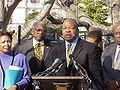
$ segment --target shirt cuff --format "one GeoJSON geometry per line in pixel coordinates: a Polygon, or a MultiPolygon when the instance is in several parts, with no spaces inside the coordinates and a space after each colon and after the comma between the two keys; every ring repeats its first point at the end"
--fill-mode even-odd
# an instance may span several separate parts
{"type": "Polygon", "coordinates": [[[116,80],[116,84],[118,88],[120,88],[119,84],[116,80]]]}
{"type": "Polygon", "coordinates": [[[20,86],[19,84],[14,84],[17,86],[17,90],[21,87],[20,86]]]}

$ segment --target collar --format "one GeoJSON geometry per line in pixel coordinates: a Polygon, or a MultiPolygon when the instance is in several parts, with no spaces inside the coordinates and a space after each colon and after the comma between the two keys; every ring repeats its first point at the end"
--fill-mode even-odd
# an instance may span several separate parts
{"type": "Polygon", "coordinates": [[[117,49],[120,49],[120,45],[117,45],[117,49]]]}
{"type": "Polygon", "coordinates": [[[34,46],[39,43],[42,43],[40,44],[44,45],[44,40],[40,41],[40,42],[36,40],[35,39],[34,37],[33,40],[33,46],[34,46]]]}
{"type": "MultiPolygon", "coordinates": [[[[78,37],[71,43],[72,44],[76,44],[78,40],[78,37]]],[[[70,44],[69,42],[65,40],[66,47],[68,44],[70,44]]]]}
{"type": "MultiPolygon", "coordinates": [[[[73,52],[75,48],[78,41],[78,36],[71,44],[72,44],[71,47],[71,48],[73,52]]],[[[69,43],[70,45],[70,43],[66,41],[65,42],[65,46],[66,48],[69,43]]]]}

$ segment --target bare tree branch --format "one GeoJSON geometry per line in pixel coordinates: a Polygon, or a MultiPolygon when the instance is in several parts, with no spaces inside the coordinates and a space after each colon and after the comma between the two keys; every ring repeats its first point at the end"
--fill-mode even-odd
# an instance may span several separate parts
{"type": "Polygon", "coordinates": [[[4,17],[4,0],[0,0],[0,28],[1,28],[5,27],[3,25],[4,21],[3,23],[4,17]]]}
{"type": "Polygon", "coordinates": [[[5,27],[7,27],[8,24],[13,12],[19,3],[19,2],[23,0],[14,0],[14,2],[8,7],[8,11],[6,11],[4,19],[5,23],[5,27]]]}
{"type": "Polygon", "coordinates": [[[0,14],[1,12],[0,17],[0,21],[3,21],[4,16],[3,18],[4,14],[4,3],[3,5],[4,1],[5,0],[0,0],[0,14]]]}
{"type": "MultiPolygon", "coordinates": [[[[30,29],[34,22],[38,21],[42,21],[49,13],[55,1],[56,0],[50,0],[48,1],[47,1],[39,13],[35,18],[31,20],[22,27],[21,32],[21,38],[24,38],[28,33],[29,31],[30,33],[30,29]]],[[[15,32],[13,40],[14,39],[17,41],[17,32],[16,34],[15,32]]],[[[14,45],[18,42],[13,42],[16,43],[14,45]]]]}
{"type": "MultiPolygon", "coordinates": [[[[93,21],[92,20],[92,19],[85,14],[85,13],[78,9],[77,13],[78,11],[78,18],[79,18],[81,22],[85,22],[89,24],[91,28],[92,27],[96,27],[100,28],[105,31],[105,33],[111,32],[109,31],[112,30],[111,27],[108,27],[103,25],[99,23],[97,23],[93,21]]],[[[77,17],[75,16],[76,10],[75,12],[76,8],[75,10],[76,6],[77,5],[71,4],[70,8],[66,7],[62,4],[57,3],[58,6],[64,10],[65,10],[65,13],[66,11],[68,15],[71,15],[69,17],[73,16],[71,17],[73,18],[77,17]]],[[[62,0],[58,0],[60,1],[62,0]]]]}
{"type": "Polygon", "coordinates": [[[48,14],[50,15],[47,15],[47,19],[51,21],[53,25],[54,24],[58,25],[64,23],[62,21],[64,20],[59,19],[55,19],[52,15],[48,14]]]}

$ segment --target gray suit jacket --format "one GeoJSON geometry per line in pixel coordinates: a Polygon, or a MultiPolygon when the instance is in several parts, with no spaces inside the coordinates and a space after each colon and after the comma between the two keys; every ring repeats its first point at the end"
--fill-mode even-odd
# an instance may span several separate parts
{"type": "Polygon", "coordinates": [[[114,80],[118,81],[119,84],[120,82],[120,71],[118,70],[114,70],[112,67],[112,65],[114,61],[116,48],[117,46],[117,44],[113,44],[105,48],[104,52],[103,53],[101,58],[102,62],[103,68],[104,79],[107,80],[114,80]]]}

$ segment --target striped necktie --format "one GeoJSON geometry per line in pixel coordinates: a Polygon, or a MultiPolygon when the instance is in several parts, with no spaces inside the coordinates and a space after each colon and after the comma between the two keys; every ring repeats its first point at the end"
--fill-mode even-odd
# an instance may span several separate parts
{"type": "Polygon", "coordinates": [[[70,60],[69,55],[73,53],[72,52],[71,45],[73,44],[68,44],[66,50],[67,50],[66,53],[67,51],[66,56],[67,68],[69,66],[70,60]]]}

